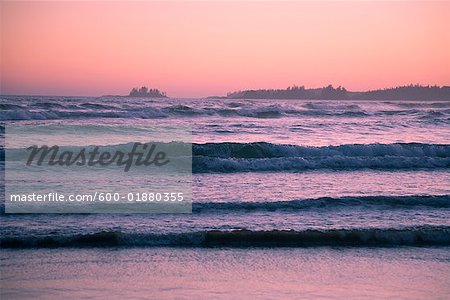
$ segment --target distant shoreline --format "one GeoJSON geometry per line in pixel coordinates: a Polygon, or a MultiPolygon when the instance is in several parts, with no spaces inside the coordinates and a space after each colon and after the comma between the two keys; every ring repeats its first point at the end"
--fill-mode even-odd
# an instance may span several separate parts
{"type": "Polygon", "coordinates": [[[331,85],[327,86],[328,87],[308,89],[303,86],[299,87],[297,86],[289,87],[286,89],[270,89],[246,90],[228,93],[225,99],[267,99],[290,100],[379,100],[388,100],[409,101],[413,100],[420,101],[450,101],[450,86],[429,86],[411,85],[385,89],[382,89],[359,92],[348,91],[344,87],[340,87],[335,88],[331,85]]]}
{"type": "MultiPolygon", "coordinates": [[[[294,86],[283,89],[269,89],[247,90],[238,91],[229,93],[225,96],[210,96],[205,99],[250,99],[254,100],[261,99],[286,100],[362,100],[368,100],[381,101],[385,100],[410,101],[450,101],[450,86],[430,86],[414,85],[409,85],[383,89],[372,90],[360,92],[353,91],[349,91],[344,87],[340,86],[336,88],[331,85],[320,88],[306,88],[303,86],[294,86]]],[[[157,89],[149,89],[145,86],[139,89],[133,88],[129,95],[121,97],[167,98],[165,92],[161,92],[157,89]]]]}
{"type": "Polygon", "coordinates": [[[321,88],[308,88],[293,86],[286,89],[267,89],[245,90],[229,93],[225,96],[187,97],[171,97],[162,92],[160,94],[148,95],[118,95],[110,94],[98,96],[80,95],[40,95],[32,94],[28,95],[0,94],[0,97],[78,97],[101,98],[112,97],[123,98],[174,99],[211,99],[262,100],[303,100],[307,101],[316,100],[337,100],[342,101],[346,100],[361,101],[450,101],[450,86],[429,86],[411,85],[392,88],[372,90],[359,92],[355,91],[349,91],[342,87],[335,88],[331,85],[321,88]]]}

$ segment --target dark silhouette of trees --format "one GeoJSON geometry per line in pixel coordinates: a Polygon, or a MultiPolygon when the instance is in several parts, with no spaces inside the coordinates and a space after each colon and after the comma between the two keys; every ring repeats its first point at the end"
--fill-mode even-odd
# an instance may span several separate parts
{"type": "Polygon", "coordinates": [[[437,86],[431,86],[411,85],[385,89],[362,92],[351,92],[340,86],[335,88],[331,85],[321,88],[311,89],[307,89],[303,86],[294,86],[283,89],[273,89],[247,90],[228,93],[226,98],[241,99],[294,99],[317,100],[345,100],[349,99],[360,100],[450,100],[450,86],[445,86],[441,87],[437,86]]]}
{"type": "Polygon", "coordinates": [[[134,97],[167,97],[165,92],[162,92],[157,89],[149,89],[148,87],[144,86],[140,87],[142,88],[132,88],[132,89],[129,94],[129,96],[134,97]]]}
{"type": "Polygon", "coordinates": [[[375,90],[364,92],[359,92],[353,93],[352,97],[353,99],[370,100],[450,100],[450,87],[446,86],[440,87],[435,85],[433,86],[426,85],[428,86],[414,85],[410,84],[410,85],[398,87],[379,90],[375,90]]]}

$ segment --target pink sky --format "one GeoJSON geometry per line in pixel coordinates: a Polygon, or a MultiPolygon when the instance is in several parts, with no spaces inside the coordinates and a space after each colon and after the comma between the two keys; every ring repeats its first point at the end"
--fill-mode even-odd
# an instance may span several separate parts
{"type": "Polygon", "coordinates": [[[412,83],[450,85],[450,2],[251,2],[92,2],[7,2],[1,1],[1,57],[0,61],[1,79],[0,94],[83,95],[127,94],[131,87],[145,84],[162,90],[174,97],[199,97],[211,95],[223,95],[228,91],[257,88],[284,88],[293,84],[317,87],[329,84],[342,85],[351,90],[364,90],[412,83]]]}

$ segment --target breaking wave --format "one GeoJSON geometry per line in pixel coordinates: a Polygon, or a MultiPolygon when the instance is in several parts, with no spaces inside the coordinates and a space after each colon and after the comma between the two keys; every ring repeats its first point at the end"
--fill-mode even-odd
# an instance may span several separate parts
{"type": "Polygon", "coordinates": [[[429,208],[437,209],[442,208],[450,208],[450,195],[416,195],[412,196],[350,196],[334,198],[332,197],[324,197],[313,199],[309,199],[285,201],[259,202],[193,202],[193,213],[204,213],[218,211],[232,211],[230,212],[242,211],[246,212],[251,211],[292,211],[313,209],[346,208],[356,207],[379,208],[396,209],[394,208],[405,209],[419,207],[422,209],[429,208]]]}
{"type": "Polygon", "coordinates": [[[199,109],[182,105],[176,105],[162,108],[147,106],[149,107],[112,107],[100,104],[86,103],[67,108],[59,104],[45,103],[34,104],[29,108],[22,107],[9,104],[2,104],[4,111],[0,119],[2,121],[35,120],[48,120],[69,119],[92,118],[135,118],[142,119],[167,118],[213,116],[232,117],[265,118],[277,118],[293,116],[313,116],[360,117],[369,116],[365,112],[359,111],[330,111],[317,109],[311,110],[299,110],[281,107],[277,105],[257,108],[207,108],[199,109]]]}
{"type": "Polygon", "coordinates": [[[241,117],[262,119],[271,118],[296,117],[343,117],[360,118],[371,116],[408,115],[425,118],[445,117],[449,114],[448,103],[405,103],[395,104],[396,109],[384,109],[375,111],[365,110],[362,105],[357,104],[314,102],[309,102],[299,105],[258,103],[254,102],[240,103],[234,102],[211,105],[202,105],[187,103],[183,104],[165,103],[154,103],[150,99],[140,103],[133,103],[125,101],[100,102],[93,99],[68,99],[64,101],[52,99],[42,100],[32,99],[31,104],[18,101],[11,103],[4,102],[0,103],[0,107],[3,111],[0,117],[0,121],[39,120],[76,119],[89,118],[129,118],[146,119],[169,118],[190,118],[214,116],[219,116],[228,118],[241,117]]]}
{"type": "Polygon", "coordinates": [[[270,171],[298,171],[322,169],[342,170],[361,169],[380,169],[384,170],[407,169],[434,169],[450,167],[450,145],[409,143],[383,144],[356,144],[335,146],[309,147],[290,145],[283,145],[267,143],[211,143],[207,144],[193,144],[193,171],[198,173],[207,172],[247,172],[270,171]]]}
{"type": "Polygon", "coordinates": [[[320,230],[312,229],[300,231],[286,230],[255,231],[245,230],[220,231],[216,230],[180,233],[168,233],[164,234],[152,233],[126,233],[118,231],[103,231],[90,234],[83,234],[60,236],[51,235],[45,236],[0,237],[0,244],[2,248],[37,248],[60,247],[294,247],[327,246],[376,247],[415,246],[450,246],[450,226],[419,226],[399,229],[389,228],[330,229],[326,230],[320,230]]]}
{"type": "MultiPolygon", "coordinates": [[[[312,170],[351,170],[364,169],[387,170],[424,169],[444,169],[450,167],[450,145],[438,144],[405,143],[385,144],[351,144],[336,146],[313,147],[277,144],[259,142],[253,143],[227,143],[192,144],[192,169],[194,173],[225,173],[248,172],[296,172],[312,170]]],[[[159,143],[161,149],[168,149],[172,153],[187,153],[189,144],[178,142],[159,143]]],[[[131,149],[133,143],[119,145],[101,146],[100,151],[110,151],[131,149]]],[[[14,149],[10,152],[9,159],[17,157],[28,157],[27,149],[14,149]]],[[[67,150],[76,151],[77,146],[63,146],[60,151],[67,150]]],[[[4,150],[0,148],[0,156],[3,160],[4,150]]]]}

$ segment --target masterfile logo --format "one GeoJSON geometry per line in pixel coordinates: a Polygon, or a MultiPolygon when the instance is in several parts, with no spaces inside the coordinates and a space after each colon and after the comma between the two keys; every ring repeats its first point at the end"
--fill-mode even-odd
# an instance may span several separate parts
{"type": "Polygon", "coordinates": [[[184,127],[168,127],[146,126],[121,128],[120,133],[106,125],[98,126],[88,125],[52,126],[6,125],[5,164],[6,192],[5,213],[188,213],[192,212],[192,156],[191,129],[184,127]]]}

